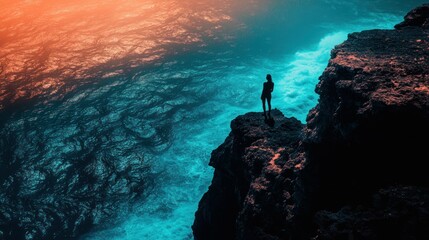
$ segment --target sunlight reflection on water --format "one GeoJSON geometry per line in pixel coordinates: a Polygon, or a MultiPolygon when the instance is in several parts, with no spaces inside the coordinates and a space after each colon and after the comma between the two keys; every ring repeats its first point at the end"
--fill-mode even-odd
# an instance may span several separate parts
{"type": "Polygon", "coordinates": [[[216,1],[181,1],[171,0],[119,1],[115,0],[103,1],[92,0],[88,1],[79,0],[63,1],[43,0],[45,1],[1,1],[0,22],[0,110],[7,104],[22,99],[28,99],[42,95],[62,95],[76,87],[75,82],[79,80],[110,77],[125,73],[132,69],[160,59],[167,54],[181,52],[189,45],[204,45],[206,39],[228,38],[228,33],[220,34],[226,24],[234,24],[231,15],[233,5],[230,0],[216,1]]]}

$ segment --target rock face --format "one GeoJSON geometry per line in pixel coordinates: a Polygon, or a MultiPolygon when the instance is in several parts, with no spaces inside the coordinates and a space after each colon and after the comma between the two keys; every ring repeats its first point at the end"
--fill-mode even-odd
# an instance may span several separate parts
{"type": "Polygon", "coordinates": [[[250,113],[236,118],[231,124],[232,131],[223,144],[213,151],[210,163],[215,169],[214,177],[209,190],[202,198],[193,228],[195,239],[250,239],[254,238],[263,239],[272,235],[288,235],[284,230],[285,226],[294,215],[287,209],[292,209],[293,180],[296,172],[301,166],[299,160],[294,160],[295,149],[299,148],[303,125],[297,120],[293,118],[285,118],[277,109],[272,112],[275,125],[271,127],[264,123],[262,113],[250,113]],[[279,209],[285,209],[285,211],[276,211],[279,209]]]}
{"type": "Polygon", "coordinates": [[[363,194],[394,183],[418,185],[428,185],[429,179],[424,167],[429,154],[425,149],[428,143],[429,125],[429,30],[407,23],[413,23],[408,14],[400,30],[374,30],[350,34],[348,40],[334,49],[328,66],[320,78],[316,91],[320,96],[319,104],[308,114],[305,139],[308,170],[303,172],[303,178],[308,179],[313,178],[317,170],[318,178],[303,191],[311,192],[313,188],[323,194],[319,194],[322,198],[317,200],[319,205],[335,205],[341,202],[359,201],[371,195],[363,194]]]}
{"type": "Polygon", "coordinates": [[[212,185],[201,200],[193,227],[195,239],[428,239],[429,216],[428,195],[429,177],[424,166],[429,158],[427,149],[429,132],[429,5],[424,5],[407,14],[404,22],[397,25],[395,30],[374,30],[350,34],[348,40],[334,49],[328,66],[321,77],[315,91],[320,95],[319,104],[308,114],[307,123],[300,134],[300,124],[290,119],[276,120],[283,123],[273,128],[265,126],[258,115],[250,114],[239,117],[231,123],[232,131],[226,142],[213,152],[210,163],[215,169],[212,185]],[[270,164],[278,153],[275,165],[270,164]]]}

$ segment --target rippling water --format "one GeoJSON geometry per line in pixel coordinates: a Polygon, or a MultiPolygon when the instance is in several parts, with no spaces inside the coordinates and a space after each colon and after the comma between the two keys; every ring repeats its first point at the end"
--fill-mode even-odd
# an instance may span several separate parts
{"type": "Polygon", "coordinates": [[[106,78],[120,75],[160,59],[167,54],[177,54],[188,49],[189,45],[198,46],[206,44],[204,40],[226,38],[220,32],[224,24],[233,22],[230,15],[233,3],[226,1],[211,3],[207,1],[174,1],[170,0],[152,1],[85,1],[81,0],[65,1],[45,1],[2,1],[0,28],[1,37],[0,42],[1,68],[2,66],[0,91],[0,107],[4,108],[6,104],[43,95],[62,95],[74,89],[78,81],[106,78]]]}
{"type": "MultiPolygon", "coordinates": [[[[10,1],[0,0],[0,131],[2,151],[0,163],[7,162],[5,148],[11,136],[15,139],[13,151],[7,157],[27,159],[13,170],[21,177],[21,197],[29,197],[53,177],[48,172],[54,169],[53,178],[80,174],[69,169],[83,149],[91,149],[96,161],[108,156],[124,169],[143,164],[150,164],[149,174],[156,176],[143,197],[117,209],[117,219],[104,226],[106,219],[100,218],[98,227],[83,239],[192,239],[191,226],[198,201],[209,185],[213,171],[207,166],[211,150],[221,143],[229,131],[229,121],[237,115],[250,111],[260,111],[259,93],[266,73],[271,73],[276,84],[272,106],[279,108],[288,116],[294,116],[303,121],[308,111],[317,101],[314,89],[318,77],[326,66],[331,48],[344,40],[349,32],[375,28],[392,28],[406,12],[423,1],[364,0],[338,1],[332,0],[244,1],[223,0],[217,1],[142,0],[118,1],[75,0],[69,1],[10,1]]],[[[7,172],[0,171],[1,189],[9,189],[7,172]]]]}

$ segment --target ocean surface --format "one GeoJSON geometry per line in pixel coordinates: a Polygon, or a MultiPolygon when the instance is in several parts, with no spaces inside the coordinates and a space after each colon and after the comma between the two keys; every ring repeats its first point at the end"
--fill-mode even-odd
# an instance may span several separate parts
{"type": "MultiPolygon", "coordinates": [[[[308,112],[317,103],[318,97],[314,92],[319,77],[328,63],[331,49],[346,39],[348,33],[370,29],[392,29],[410,9],[426,1],[362,0],[246,0],[187,0],[139,0],[121,1],[73,0],[69,1],[47,0],[0,1],[0,137],[13,136],[17,139],[15,155],[24,157],[29,161],[44,161],[50,169],[63,165],[64,157],[79,151],[80,143],[101,145],[97,153],[112,156],[125,163],[133,158],[143,158],[154,178],[153,184],[141,198],[117,209],[117,214],[110,219],[100,219],[100,224],[81,239],[124,239],[129,240],[152,239],[192,239],[191,227],[199,199],[209,186],[214,170],[208,166],[211,151],[221,144],[229,132],[229,122],[238,115],[251,111],[262,111],[260,96],[266,73],[271,73],[275,84],[272,105],[289,117],[296,117],[304,123],[308,112]]],[[[27,176],[23,181],[23,188],[32,189],[35,178],[44,181],[43,172],[24,165],[27,176]]]]}

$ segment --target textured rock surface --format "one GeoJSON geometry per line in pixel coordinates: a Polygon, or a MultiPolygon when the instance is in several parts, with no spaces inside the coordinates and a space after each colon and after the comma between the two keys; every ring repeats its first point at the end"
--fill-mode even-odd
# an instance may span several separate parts
{"type": "Polygon", "coordinates": [[[319,195],[327,197],[327,199],[317,199],[318,204],[335,205],[342,201],[359,201],[368,196],[365,192],[371,192],[381,187],[394,183],[428,185],[429,179],[424,167],[429,154],[425,149],[428,143],[427,138],[429,131],[429,30],[416,26],[395,30],[374,30],[350,34],[348,40],[333,50],[331,59],[317,86],[316,91],[320,96],[319,104],[308,114],[305,140],[307,156],[312,160],[307,162],[308,169],[303,173],[305,179],[315,179],[315,182],[305,184],[310,192],[315,188],[319,195]],[[315,173],[320,176],[314,178],[315,173]]]}
{"type": "Polygon", "coordinates": [[[272,128],[264,122],[264,118],[261,113],[250,113],[236,118],[231,124],[232,132],[221,146],[213,151],[210,163],[215,169],[214,177],[209,190],[202,198],[193,228],[196,239],[250,239],[254,238],[269,239],[275,236],[285,236],[289,233],[283,231],[294,214],[286,209],[292,209],[293,180],[300,167],[298,160],[291,160],[291,156],[298,147],[303,125],[297,120],[293,118],[285,118],[278,110],[274,110],[272,114],[276,124],[272,128]],[[285,208],[287,211],[278,211],[285,208]]]}
{"type": "Polygon", "coordinates": [[[403,23],[397,25],[395,30],[374,30],[350,34],[348,40],[334,49],[328,66],[321,77],[315,91],[320,95],[319,104],[309,112],[302,139],[299,143],[299,125],[288,120],[272,135],[273,128],[263,127],[260,116],[253,114],[241,116],[232,122],[232,132],[223,145],[213,152],[210,164],[216,169],[211,187],[201,200],[193,227],[195,239],[202,239],[428,239],[429,216],[428,195],[429,177],[425,167],[429,154],[427,150],[429,131],[429,54],[428,6],[424,5],[408,14],[403,23]],[[287,149],[279,154],[278,172],[272,170],[271,160],[276,153],[276,149],[287,149]],[[270,151],[261,151],[267,143],[275,143],[270,151]],[[281,136],[297,136],[293,138],[281,139],[281,136]]]}
{"type": "Polygon", "coordinates": [[[401,29],[405,27],[411,27],[415,26],[418,27],[429,28],[429,4],[425,4],[413,10],[405,16],[404,20],[405,21],[395,26],[396,29],[401,29]]]}

